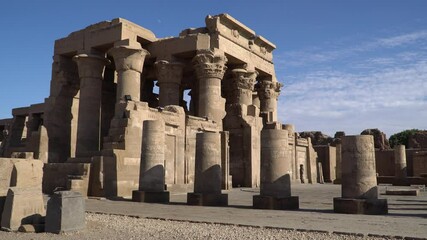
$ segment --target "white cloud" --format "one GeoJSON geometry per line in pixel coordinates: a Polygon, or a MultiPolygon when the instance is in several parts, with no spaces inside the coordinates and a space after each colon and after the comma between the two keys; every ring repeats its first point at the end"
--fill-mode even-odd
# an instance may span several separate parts
{"type": "Polygon", "coordinates": [[[282,121],[296,124],[298,131],[307,130],[320,130],[330,134],[340,130],[344,130],[357,135],[365,128],[378,128],[389,134],[409,128],[427,128],[425,121],[427,117],[427,60],[420,60],[411,64],[401,65],[393,65],[386,68],[379,68],[371,71],[361,72],[356,74],[343,71],[319,71],[304,73],[289,77],[292,81],[286,81],[287,77],[285,76],[284,86],[279,103],[279,117],[282,121]]]}
{"type": "MultiPolygon", "coordinates": [[[[329,62],[340,59],[351,57],[361,53],[373,51],[384,48],[388,49],[392,48],[401,47],[417,43],[420,50],[426,50],[427,34],[427,30],[422,30],[409,33],[403,33],[399,35],[388,37],[370,39],[360,43],[347,43],[345,47],[341,45],[330,43],[326,46],[313,48],[313,47],[301,50],[291,51],[279,54],[275,56],[275,61],[281,65],[293,67],[309,66],[309,65],[329,62]]],[[[391,59],[384,58],[383,61],[391,59]]]]}

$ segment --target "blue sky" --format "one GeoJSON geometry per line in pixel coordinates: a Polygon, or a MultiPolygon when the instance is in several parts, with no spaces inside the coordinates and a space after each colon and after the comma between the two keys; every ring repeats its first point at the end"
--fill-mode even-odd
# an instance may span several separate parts
{"type": "Polygon", "coordinates": [[[150,1],[60,1],[29,1],[2,1],[0,9],[1,32],[0,49],[0,118],[10,117],[12,108],[43,102],[48,95],[54,40],[94,23],[119,17],[125,18],[153,31],[157,37],[176,36],[185,28],[204,26],[204,16],[228,13],[275,44],[274,58],[278,80],[284,84],[279,101],[279,117],[282,122],[295,124],[298,131],[319,130],[331,135],[340,129],[349,134],[358,134],[365,128],[379,128],[389,135],[410,128],[427,129],[427,1],[374,1],[286,1],[280,0],[260,1],[244,0],[150,1]]]}

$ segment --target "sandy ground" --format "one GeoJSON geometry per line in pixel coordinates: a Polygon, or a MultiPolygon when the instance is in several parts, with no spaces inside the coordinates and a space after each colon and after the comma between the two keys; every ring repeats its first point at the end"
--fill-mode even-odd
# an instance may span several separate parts
{"type": "Polygon", "coordinates": [[[4,240],[35,239],[130,239],[229,239],[338,239],[384,239],[379,237],[365,237],[317,232],[303,232],[291,230],[275,229],[255,227],[248,227],[232,225],[226,225],[202,223],[194,223],[178,221],[170,221],[138,218],[132,217],[112,215],[86,213],[86,219],[87,229],[82,231],[64,234],[36,233],[22,233],[0,232],[0,239],[4,240]]]}

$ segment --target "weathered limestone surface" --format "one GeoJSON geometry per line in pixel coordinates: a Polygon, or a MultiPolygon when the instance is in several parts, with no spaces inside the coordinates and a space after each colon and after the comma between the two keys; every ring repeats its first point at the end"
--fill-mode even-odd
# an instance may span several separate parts
{"type": "Polygon", "coordinates": [[[165,123],[161,120],[145,120],[143,126],[143,134],[141,154],[140,176],[139,181],[139,187],[138,191],[133,191],[132,196],[132,201],[153,202],[169,202],[169,192],[165,192],[165,170],[164,166],[165,158],[165,123]]]}
{"type": "Polygon", "coordinates": [[[291,164],[291,160],[287,154],[288,138],[288,131],[279,129],[263,129],[261,133],[261,179],[260,194],[253,197],[253,208],[270,209],[298,209],[299,207],[298,197],[291,197],[291,179],[290,172],[292,171],[291,164]]]}
{"type": "Polygon", "coordinates": [[[388,211],[387,204],[387,200],[383,199],[378,199],[378,193],[375,163],[374,140],[371,135],[360,135],[356,136],[346,136],[342,138],[342,198],[334,198],[334,211],[340,213],[363,214],[386,214],[388,211]]]}
{"type": "Polygon", "coordinates": [[[44,207],[43,196],[39,188],[37,189],[21,187],[12,187],[9,188],[5,202],[1,220],[1,228],[4,230],[13,231],[17,231],[19,227],[23,224],[37,224],[42,223],[42,217],[45,216],[45,209],[44,207]]]}
{"type": "Polygon", "coordinates": [[[220,141],[221,137],[219,133],[211,132],[206,132],[197,134],[196,145],[196,158],[194,190],[194,193],[188,193],[187,198],[187,203],[190,205],[228,205],[228,198],[227,194],[221,194],[222,177],[221,166],[221,149],[220,141]]]}
{"type": "Polygon", "coordinates": [[[132,100],[136,101],[140,101],[140,92],[141,84],[140,80],[145,58],[149,56],[149,52],[141,47],[141,45],[137,42],[131,42],[124,40],[116,43],[114,48],[110,49],[108,53],[112,55],[114,59],[114,61],[118,75],[117,84],[117,90],[116,101],[124,100],[124,98],[126,95],[130,96],[132,100]]]}
{"type": "Polygon", "coordinates": [[[102,56],[91,54],[79,54],[73,58],[76,62],[78,66],[78,71],[80,79],[80,98],[79,105],[77,137],[76,156],[81,157],[90,156],[100,150],[100,121],[99,123],[101,108],[102,88],[103,72],[106,64],[109,64],[109,60],[102,56]]]}
{"type": "Polygon", "coordinates": [[[407,169],[406,156],[405,145],[398,145],[394,147],[394,151],[395,169],[395,177],[401,179],[406,178],[407,176],[407,169]]]}
{"type": "Polygon", "coordinates": [[[85,227],[85,204],[83,196],[79,193],[70,191],[56,191],[51,197],[48,201],[47,206],[45,229],[46,232],[57,233],[61,233],[73,231],[83,230],[85,227]]]}
{"type": "Polygon", "coordinates": [[[221,81],[227,68],[225,65],[227,63],[227,59],[224,54],[224,53],[219,50],[200,50],[193,59],[195,71],[198,81],[198,102],[197,116],[206,117],[220,123],[225,116],[224,106],[225,108],[225,101],[221,96],[221,81]]]}

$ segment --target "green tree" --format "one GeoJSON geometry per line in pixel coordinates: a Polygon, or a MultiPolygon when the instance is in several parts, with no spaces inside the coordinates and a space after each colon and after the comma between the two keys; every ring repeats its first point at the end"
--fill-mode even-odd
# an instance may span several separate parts
{"type": "Polygon", "coordinates": [[[412,135],[421,130],[415,129],[408,129],[410,130],[405,130],[401,132],[394,134],[390,136],[389,141],[391,148],[394,148],[394,146],[399,145],[405,145],[407,149],[408,147],[408,140],[411,135],[412,135]]]}

